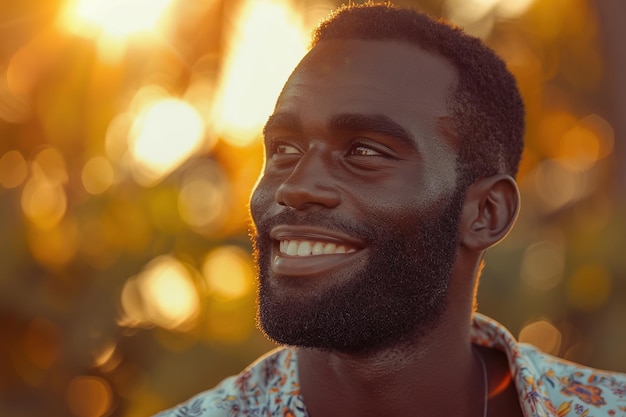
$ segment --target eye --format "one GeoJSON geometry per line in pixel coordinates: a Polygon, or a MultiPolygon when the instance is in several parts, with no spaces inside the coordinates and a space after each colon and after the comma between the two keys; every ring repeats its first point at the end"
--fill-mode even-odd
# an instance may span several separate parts
{"type": "Polygon", "coordinates": [[[366,143],[360,142],[355,142],[348,151],[348,155],[353,156],[362,156],[366,157],[373,156],[386,156],[387,154],[381,149],[373,144],[366,143]]]}
{"type": "Polygon", "coordinates": [[[280,164],[289,163],[295,159],[293,158],[299,158],[302,152],[299,146],[291,141],[279,140],[271,140],[266,144],[267,154],[269,158],[280,164]]]}
{"type": "Polygon", "coordinates": [[[290,145],[282,143],[283,144],[276,144],[274,148],[274,153],[277,154],[296,154],[300,153],[300,152],[296,146],[290,145]]]}
{"type": "Polygon", "coordinates": [[[361,146],[356,146],[351,149],[350,154],[350,155],[361,156],[378,156],[382,155],[381,153],[377,151],[366,146],[365,146],[359,145],[361,146]]]}

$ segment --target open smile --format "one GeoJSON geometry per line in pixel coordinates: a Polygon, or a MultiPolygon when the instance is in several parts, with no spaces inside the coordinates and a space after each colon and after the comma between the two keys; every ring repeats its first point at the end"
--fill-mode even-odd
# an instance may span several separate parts
{"type": "Polygon", "coordinates": [[[328,242],[309,240],[289,240],[285,239],[279,241],[279,251],[281,255],[296,256],[312,256],[333,254],[350,253],[355,252],[357,249],[345,244],[339,244],[332,242],[328,242]]]}
{"type": "Polygon", "coordinates": [[[319,275],[341,266],[362,251],[364,244],[359,240],[338,232],[307,226],[292,226],[283,225],[275,227],[270,233],[270,237],[275,241],[274,246],[272,266],[273,271],[281,275],[290,276],[306,276],[319,275]]]}

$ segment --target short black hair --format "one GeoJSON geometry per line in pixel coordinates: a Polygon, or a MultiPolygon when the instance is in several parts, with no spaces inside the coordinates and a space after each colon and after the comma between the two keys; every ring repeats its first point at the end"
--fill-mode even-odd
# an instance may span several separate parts
{"type": "Polygon", "coordinates": [[[324,40],[339,39],[350,39],[380,41],[404,41],[448,60],[457,71],[457,83],[447,105],[451,116],[452,132],[458,139],[457,171],[459,172],[460,186],[465,188],[479,178],[504,173],[514,177],[517,173],[523,149],[524,123],[524,106],[515,79],[501,59],[479,39],[464,33],[461,29],[441,20],[436,20],[412,9],[395,7],[389,3],[379,4],[369,3],[345,5],[336,10],[314,30],[311,47],[324,40]]]}

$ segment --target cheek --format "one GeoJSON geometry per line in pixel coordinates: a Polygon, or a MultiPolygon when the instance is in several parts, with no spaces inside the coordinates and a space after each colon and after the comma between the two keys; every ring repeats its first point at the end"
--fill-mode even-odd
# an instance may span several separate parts
{"type": "Polygon", "coordinates": [[[253,221],[256,223],[258,218],[259,213],[261,213],[263,202],[263,193],[259,187],[259,184],[257,184],[254,189],[251,195],[249,204],[250,212],[253,221]]]}
{"type": "Polygon", "coordinates": [[[275,200],[275,189],[268,184],[267,180],[263,178],[260,178],[252,192],[250,199],[250,213],[253,221],[257,224],[263,214],[268,213],[272,204],[275,200]]]}
{"type": "Polygon", "coordinates": [[[416,201],[407,199],[396,199],[388,199],[386,204],[378,206],[371,206],[371,212],[369,216],[370,219],[376,219],[376,223],[385,228],[397,229],[412,228],[419,220],[424,211],[416,201]]]}
{"type": "Polygon", "coordinates": [[[360,208],[357,220],[370,224],[374,221],[378,229],[383,229],[408,232],[415,232],[422,227],[424,223],[431,219],[446,206],[450,197],[450,193],[438,187],[438,192],[431,192],[423,187],[419,189],[411,188],[405,188],[401,190],[388,190],[382,194],[379,189],[376,199],[372,194],[362,197],[360,208]]]}

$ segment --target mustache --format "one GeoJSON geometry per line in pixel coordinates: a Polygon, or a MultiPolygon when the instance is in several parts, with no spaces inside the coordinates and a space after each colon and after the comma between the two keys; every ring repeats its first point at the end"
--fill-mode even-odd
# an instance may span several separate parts
{"type": "Polygon", "coordinates": [[[348,235],[362,240],[368,242],[376,239],[375,233],[372,229],[350,217],[341,216],[319,211],[309,211],[301,212],[291,209],[285,209],[272,216],[263,216],[256,221],[253,219],[252,232],[258,238],[267,238],[271,230],[278,225],[303,226],[313,226],[341,232],[348,235]]]}

